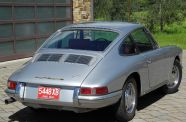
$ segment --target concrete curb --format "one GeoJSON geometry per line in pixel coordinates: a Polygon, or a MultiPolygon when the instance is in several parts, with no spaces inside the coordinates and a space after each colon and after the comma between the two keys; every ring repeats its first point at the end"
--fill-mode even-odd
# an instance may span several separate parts
{"type": "Polygon", "coordinates": [[[13,63],[21,62],[25,62],[31,59],[33,57],[28,57],[30,58],[26,58],[14,60],[10,61],[0,62],[0,66],[9,65],[13,63]]]}

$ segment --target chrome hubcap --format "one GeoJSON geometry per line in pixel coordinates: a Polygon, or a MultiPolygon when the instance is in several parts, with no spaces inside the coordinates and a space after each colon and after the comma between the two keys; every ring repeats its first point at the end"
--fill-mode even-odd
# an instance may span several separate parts
{"type": "Polygon", "coordinates": [[[136,103],[136,93],[134,85],[131,83],[129,83],[126,88],[126,90],[124,94],[125,94],[125,106],[126,110],[128,113],[132,113],[135,107],[136,103]]]}
{"type": "Polygon", "coordinates": [[[179,76],[180,78],[179,74],[180,76],[179,71],[179,70],[177,66],[174,66],[172,72],[172,80],[170,81],[173,81],[168,84],[169,89],[170,88],[175,88],[173,87],[177,86],[177,85],[179,81],[179,76]]]}

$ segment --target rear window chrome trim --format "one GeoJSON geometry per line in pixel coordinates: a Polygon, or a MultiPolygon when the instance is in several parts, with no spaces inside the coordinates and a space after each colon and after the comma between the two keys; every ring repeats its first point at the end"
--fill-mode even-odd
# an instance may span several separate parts
{"type": "MultiPolygon", "coordinates": [[[[66,31],[78,30],[85,29],[83,30],[88,30],[103,31],[114,32],[118,34],[114,40],[102,51],[85,50],[85,51],[89,51],[98,52],[104,53],[111,47],[117,43],[116,41],[116,40],[120,40],[121,34],[122,36],[122,31],[115,29],[104,28],[100,28],[96,27],[97,28],[89,27],[69,27],[67,28],[63,28],[58,30],[53,34],[52,34],[53,36],[45,41],[45,43],[38,49],[51,49],[53,48],[48,48],[44,47],[45,45],[46,44],[52,39],[56,36],[56,34],[66,31]],[[114,43],[115,41],[116,43],[114,43]]],[[[72,50],[77,50],[82,51],[81,49],[69,49],[72,50]]],[[[60,50],[64,49],[66,48],[62,48],[60,50]]]]}

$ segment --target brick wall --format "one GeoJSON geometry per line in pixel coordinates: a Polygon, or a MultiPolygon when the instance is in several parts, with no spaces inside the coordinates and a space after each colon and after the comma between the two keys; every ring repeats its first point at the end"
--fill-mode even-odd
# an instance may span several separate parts
{"type": "Polygon", "coordinates": [[[93,11],[93,6],[92,4],[93,0],[73,0],[73,17],[74,23],[76,23],[90,21],[93,19],[93,13],[92,15],[93,11]]]}

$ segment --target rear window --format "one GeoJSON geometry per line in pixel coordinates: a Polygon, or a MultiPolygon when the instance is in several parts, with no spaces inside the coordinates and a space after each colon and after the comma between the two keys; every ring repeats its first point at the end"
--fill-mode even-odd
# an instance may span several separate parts
{"type": "Polygon", "coordinates": [[[119,34],[115,32],[102,30],[87,30],[80,29],[78,30],[73,30],[63,31],[58,33],[42,47],[46,48],[50,48],[63,49],[73,49],[84,50],[99,51],[103,51],[107,48],[109,44],[115,40],[119,34]]]}

